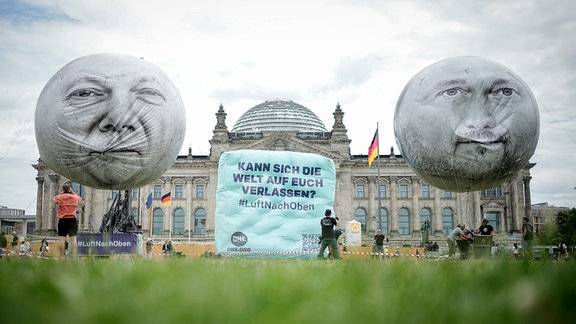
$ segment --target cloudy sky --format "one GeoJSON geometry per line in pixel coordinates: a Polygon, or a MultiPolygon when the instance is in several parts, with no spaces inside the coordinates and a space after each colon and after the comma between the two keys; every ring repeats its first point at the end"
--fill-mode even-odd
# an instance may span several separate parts
{"type": "Polygon", "coordinates": [[[0,145],[0,205],[27,210],[26,214],[35,214],[36,192],[36,173],[31,165],[39,158],[34,129],[34,111],[39,94],[50,77],[65,64],[81,56],[101,52],[124,53],[144,58],[163,69],[179,89],[187,111],[187,130],[181,154],[192,148],[194,154],[208,154],[217,108],[222,103],[227,114],[227,127],[231,128],[243,112],[268,99],[289,99],[312,109],[330,130],[333,124],[333,113],[337,102],[342,107],[353,154],[366,154],[377,123],[380,127],[380,151],[386,155],[392,145],[398,153],[392,127],[395,105],[401,90],[411,77],[426,66],[445,58],[464,55],[479,56],[501,63],[516,72],[531,88],[539,103],[541,123],[539,144],[531,161],[537,164],[532,170],[532,203],[546,202],[558,206],[576,207],[576,110],[574,106],[576,95],[576,1],[514,0],[505,1],[399,0],[302,0],[279,1],[251,0],[121,0],[0,0],[0,130],[4,135],[0,145]]]}

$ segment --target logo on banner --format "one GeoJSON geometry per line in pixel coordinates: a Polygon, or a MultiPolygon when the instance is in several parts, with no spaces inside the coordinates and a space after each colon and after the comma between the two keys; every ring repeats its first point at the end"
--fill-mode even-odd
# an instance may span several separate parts
{"type": "Polygon", "coordinates": [[[232,244],[239,247],[239,246],[243,246],[247,243],[248,239],[248,238],[244,233],[240,232],[236,232],[232,234],[231,239],[232,244]]]}

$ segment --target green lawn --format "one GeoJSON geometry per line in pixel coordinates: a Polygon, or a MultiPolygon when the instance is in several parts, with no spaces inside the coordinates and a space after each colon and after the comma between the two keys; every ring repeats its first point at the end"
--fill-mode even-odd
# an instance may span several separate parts
{"type": "Polygon", "coordinates": [[[317,260],[198,258],[148,259],[104,259],[48,260],[12,257],[0,260],[1,295],[0,302],[0,317],[4,323],[286,323],[294,324],[367,323],[576,323],[576,262],[560,262],[500,260],[414,260],[392,259],[384,261],[372,260],[317,260]]]}

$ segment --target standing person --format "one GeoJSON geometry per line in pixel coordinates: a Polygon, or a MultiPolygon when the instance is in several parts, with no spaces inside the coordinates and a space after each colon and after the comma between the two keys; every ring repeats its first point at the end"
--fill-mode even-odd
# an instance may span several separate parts
{"type": "Polygon", "coordinates": [[[322,231],[322,237],[320,250],[317,258],[324,258],[324,253],[329,244],[332,248],[333,252],[333,256],[335,259],[339,259],[339,253],[336,239],[335,237],[334,228],[337,224],[337,219],[331,217],[332,212],[330,209],[326,209],[325,213],[325,217],[321,219],[320,223],[322,231]]]}
{"type": "Polygon", "coordinates": [[[559,255],[558,259],[567,259],[568,250],[567,247],[563,241],[560,241],[560,242],[558,246],[558,251],[559,255]]]}
{"type": "Polygon", "coordinates": [[[384,240],[385,238],[380,228],[379,230],[378,228],[377,233],[374,237],[374,242],[375,248],[374,252],[375,252],[372,256],[372,258],[375,258],[376,256],[380,257],[384,252],[384,240]]]}
{"type": "Polygon", "coordinates": [[[49,246],[46,238],[43,238],[41,242],[40,249],[40,255],[43,256],[47,256],[47,254],[49,250],[49,246]]]}
{"type": "Polygon", "coordinates": [[[16,232],[14,230],[12,233],[12,237],[11,246],[12,252],[17,253],[18,253],[18,249],[19,237],[18,237],[16,232]]]}
{"type": "Polygon", "coordinates": [[[492,243],[493,241],[494,243],[495,233],[494,228],[489,224],[489,220],[486,218],[485,217],[482,221],[482,223],[479,228],[476,232],[478,234],[487,236],[491,236],[492,243]]]}
{"type": "Polygon", "coordinates": [[[449,251],[449,257],[455,256],[456,248],[457,246],[461,253],[461,258],[466,258],[467,247],[468,241],[473,239],[464,234],[465,225],[463,223],[459,223],[457,227],[449,234],[447,240],[449,251]],[[466,244],[466,246],[463,245],[466,244]]]}
{"type": "Polygon", "coordinates": [[[533,254],[532,243],[534,235],[533,232],[533,227],[530,223],[530,221],[528,217],[523,217],[523,221],[522,230],[523,234],[522,239],[522,247],[524,255],[526,258],[531,259],[533,258],[533,254]]]}
{"type": "Polygon", "coordinates": [[[514,259],[518,259],[519,257],[519,248],[517,244],[518,243],[514,243],[512,249],[512,251],[514,259]]]}
{"type": "Polygon", "coordinates": [[[69,183],[65,183],[62,187],[62,191],[53,198],[53,200],[58,206],[57,216],[58,220],[58,236],[62,237],[62,247],[65,247],[66,243],[66,236],[69,236],[72,246],[72,254],[75,255],[77,246],[76,238],[78,227],[76,216],[77,206],[83,200],[80,196],[73,192],[69,183]]]}
{"type": "MultiPolygon", "coordinates": [[[[343,231],[340,229],[336,228],[334,231],[335,239],[338,246],[338,241],[340,236],[342,235],[343,231]]],[[[333,249],[331,245],[328,245],[329,254],[329,258],[334,258],[334,256],[333,249]]],[[[338,219],[337,216],[336,219],[338,219]]]]}
{"type": "Polygon", "coordinates": [[[0,258],[2,258],[2,255],[7,252],[7,247],[8,243],[4,232],[0,232],[0,258]]]}
{"type": "Polygon", "coordinates": [[[173,249],[172,244],[170,240],[166,240],[162,248],[163,254],[166,256],[170,256],[172,253],[173,249]]]}
{"type": "Polygon", "coordinates": [[[30,251],[30,244],[28,240],[26,239],[24,239],[20,246],[20,253],[21,255],[25,255],[29,253],[30,251]]]}
{"type": "Polygon", "coordinates": [[[146,254],[147,258],[151,258],[152,256],[152,250],[153,242],[151,238],[148,238],[147,242],[146,243],[146,254]]]}

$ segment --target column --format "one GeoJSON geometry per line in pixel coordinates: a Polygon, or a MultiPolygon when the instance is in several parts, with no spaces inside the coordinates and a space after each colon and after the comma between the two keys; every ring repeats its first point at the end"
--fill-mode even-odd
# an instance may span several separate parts
{"type": "Polygon", "coordinates": [[[524,192],[525,210],[525,216],[530,218],[531,216],[531,196],[530,183],[531,177],[523,177],[524,192]]]}
{"type": "Polygon", "coordinates": [[[43,227],[43,214],[42,205],[43,207],[44,178],[40,177],[36,178],[37,183],[36,214],[36,231],[41,231],[43,227]]]}
{"type": "Polygon", "coordinates": [[[377,227],[378,221],[377,216],[378,218],[378,212],[377,207],[374,207],[375,203],[375,199],[377,198],[377,194],[374,193],[378,191],[377,184],[377,177],[368,177],[368,213],[366,221],[367,222],[366,227],[366,233],[369,234],[376,231],[375,230],[377,227]],[[376,190],[373,189],[376,188],[376,190]]]}
{"type": "Polygon", "coordinates": [[[412,219],[411,223],[412,227],[412,237],[420,237],[420,228],[421,230],[420,221],[419,195],[420,192],[419,187],[419,183],[416,179],[412,179],[412,208],[411,206],[412,219]]]}
{"type": "Polygon", "coordinates": [[[398,221],[398,211],[397,200],[398,184],[395,177],[391,177],[390,182],[390,196],[391,204],[389,216],[389,220],[390,236],[393,237],[399,237],[399,234],[398,230],[399,226],[398,221]]]}
{"type": "Polygon", "coordinates": [[[511,182],[510,191],[510,207],[511,205],[510,212],[511,226],[510,230],[520,231],[522,222],[521,221],[520,216],[517,209],[517,190],[516,186],[517,184],[517,180],[515,180],[511,182]]]}
{"type": "Polygon", "coordinates": [[[483,215],[481,211],[480,195],[480,191],[475,191],[473,194],[473,211],[472,209],[473,216],[472,221],[469,226],[472,229],[479,227],[481,224],[481,220],[483,219],[483,215]]]}
{"type": "Polygon", "coordinates": [[[443,235],[442,210],[441,200],[441,196],[443,191],[435,187],[430,187],[433,188],[434,200],[434,205],[432,218],[433,230],[434,230],[433,235],[438,236],[443,235]]]}
{"type": "Polygon", "coordinates": [[[44,216],[47,221],[48,225],[48,230],[56,231],[56,227],[57,223],[56,224],[57,214],[57,206],[52,202],[52,198],[59,192],[60,188],[60,176],[56,174],[50,174],[49,177],[50,181],[48,193],[44,196],[49,201],[45,205],[45,211],[44,216]]]}
{"type": "Polygon", "coordinates": [[[187,235],[190,236],[194,234],[193,229],[194,220],[193,199],[194,187],[193,178],[191,177],[187,177],[185,178],[186,182],[186,189],[187,187],[186,194],[187,194],[186,201],[186,207],[187,221],[188,223],[187,228],[187,235]]]}

